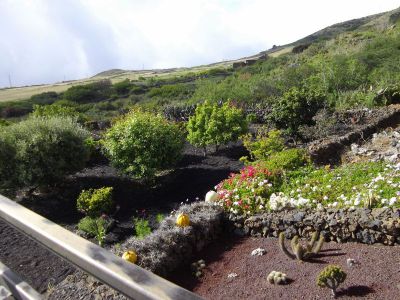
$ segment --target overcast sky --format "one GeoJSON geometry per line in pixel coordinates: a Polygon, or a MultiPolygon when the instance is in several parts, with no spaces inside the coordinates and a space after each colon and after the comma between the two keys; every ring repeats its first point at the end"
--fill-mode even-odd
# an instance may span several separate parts
{"type": "Polygon", "coordinates": [[[9,74],[13,86],[48,83],[91,76],[99,72],[114,68],[128,69],[184,67],[209,63],[251,55],[270,48],[273,44],[280,45],[292,42],[323,28],[335,23],[397,8],[400,4],[398,0],[280,0],[276,1],[258,0],[0,0],[0,87],[9,86],[9,74]]]}

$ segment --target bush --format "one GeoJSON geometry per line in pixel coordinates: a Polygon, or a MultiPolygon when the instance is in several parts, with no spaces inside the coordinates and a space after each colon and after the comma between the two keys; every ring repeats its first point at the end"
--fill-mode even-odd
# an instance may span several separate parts
{"type": "Polygon", "coordinates": [[[53,118],[32,118],[10,126],[0,128],[0,142],[1,146],[0,159],[0,183],[7,182],[7,187],[40,186],[51,184],[60,180],[66,175],[77,171],[84,167],[89,155],[85,142],[89,135],[87,132],[74,121],[68,118],[55,117],[53,118]],[[2,177],[6,174],[10,175],[6,177],[2,177]]]}
{"type": "Polygon", "coordinates": [[[149,225],[149,221],[141,218],[134,218],[133,221],[135,229],[135,233],[138,238],[141,239],[142,239],[151,233],[151,229],[149,225]]]}
{"type": "Polygon", "coordinates": [[[102,100],[105,100],[109,98],[112,92],[112,85],[110,80],[103,80],[95,82],[89,84],[73,86],[64,92],[64,96],[63,96],[65,100],[71,101],[79,103],[85,103],[98,102],[102,100]]]}
{"type": "Polygon", "coordinates": [[[280,187],[280,178],[279,174],[275,174],[260,165],[256,165],[254,166],[248,166],[241,170],[239,174],[231,174],[229,178],[218,184],[216,188],[219,200],[226,211],[239,215],[243,215],[254,214],[260,211],[265,211],[267,203],[266,199],[275,191],[280,187]]]}
{"type": "Polygon", "coordinates": [[[160,116],[138,110],[134,110],[118,121],[106,132],[103,141],[104,151],[115,167],[127,174],[137,178],[145,178],[150,179],[154,177],[157,171],[164,170],[174,166],[181,156],[184,144],[183,134],[177,126],[160,116]]]}
{"type": "Polygon", "coordinates": [[[97,218],[95,217],[86,216],[79,221],[78,225],[78,229],[86,233],[90,237],[95,237],[101,247],[104,244],[105,236],[108,230],[109,226],[109,222],[107,222],[106,218],[100,217],[97,218]]]}
{"type": "Polygon", "coordinates": [[[2,119],[0,119],[0,127],[2,127],[9,126],[11,123],[9,121],[2,119]]]}
{"type": "Polygon", "coordinates": [[[280,170],[287,171],[292,171],[310,164],[310,159],[307,153],[304,149],[298,149],[294,148],[285,150],[275,153],[271,154],[267,160],[263,162],[263,166],[272,171],[276,171],[280,170]]]}
{"type": "Polygon", "coordinates": [[[197,106],[194,115],[190,117],[187,125],[188,135],[187,139],[192,144],[198,147],[203,147],[205,155],[206,153],[206,145],[216,145],[216,148],[231,141],[235,141],[243,134],[247,132],[248,128],[248,123],[246,118],[241,110],[232,106],[230,102],[226,102],[221,106],[206,101],[202,104],[197,106]]]}
{"type": "Polygon", "coordinates": [[[129,79],[125,79],[125,80],[118,82],[113,85],[113,87],[115,91],[118,95],[124,95],[128,94],[132,86],[129,79]]]}
{"type": "Polygon", "coordinates": [[[188,99],[193,93],[193,89],[188,87],[187,85],[180,84],[176,84],[174,85],[163,85],[165,86],[151,88],[148,94],[149,97],[158,97],[170,99],[171,98],[188,99]]]}
{"type": "Polygon", "coordinates": [[[68,117],[82,121],[83,121],[83,119],[74,107],[69,106],[65,106],[57,104],[53,104],[49,105],[34,105],[33,108],[32,116],[35,117],[54,117],[58,116],[63,117],[68,117]]]}
{"type": "Polygon", "coordinates": [[[98,216],[103,213],[108,213],[113,205],[112,196],[113,187],[104,187],[99,189],[95,189],[83,190],[79,196],[77,200],[77,209],[87,215],[92,216],[98,216]]]}
{"type": "Polygon", "coordinates": [[[292,88],[284,94],[284,96],[274,103],[270,117],[270,120],[280,129],[287,129],[289,133],[296,134],[300,125],[310,125],[314,123],[312,119],[318,110],[325,106],[326,96],[316,91],[309,91],[305,89],[292,88]]]}
{"type": "Polygon", "coordinates": [[[285,146],[284,144],[284,140],[281,136],[281,130],[272,130],[268,132],[266,128],[264,127],[257,131],[256,139],[254,141],[251,135],[249,134],[242,137],[243,143],[246,148],[250,153],[252,159],[260,160],[264,160],[268,158],[272,154],[283,150],[285,146]]]}

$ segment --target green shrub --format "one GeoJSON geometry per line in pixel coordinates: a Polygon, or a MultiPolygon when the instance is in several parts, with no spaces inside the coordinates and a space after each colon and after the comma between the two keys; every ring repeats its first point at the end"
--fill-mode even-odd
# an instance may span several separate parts
{"type": "Polygon", "coordinates": [[[256,136],[255,140],[253,140],[251,135],[249,134],[242,137],[243,143],[246,148],[249,152],[252,159],[260,160],[264,160],[268,158],[271,154],[282,151],[285,147],[284,140],[281,135],[281,130],[273,130],[269,131],[264,127],[259,129],[256,136]]]}
{"type": "Polygon", "coordinates": [[[156,115],[138,110],[134,110],[118,121],[106,132],[103,141],[104,151],[115,167],[127,174],[137,178],[145,178],[150,179],[154,177],[157,171],[164,170],[173,167],[180,158],[184,143],[183,134],[176,125],[166,120],[161,115],[156,115]]]}
{"type": "Polygon", "coordinates": [[[232,106],[230,102],[226,102],[221,106],[206,101],[202,104],[197,106],[196,110],[194,115],[190,117],[187,125],[188,135],[187,140],[195,146],[204,148],[204,154],[206,154],[206,145],[216,145],[216,148],[231,141],[235,141],[248,130],[248,123],[246,118],[241,110],[232,106]]]}
{"type": "Polygon", "coordinates": [[[305,150],[301,149],[294,148],[285,150],[275,153],[271,154],[267,160],[262,163],[264,167],[271,171],[276,171],[280,170],[287,171],[292,171],[310,164],[310,159],[305,150]]]}
{"type": "Polygon", "coordinates": [[[103,80],[95,82],[89,84],[73,86],[64,92],[63,96],[65,100],[72,101],[78,103],[85,103],[96,102],[107,99],[111,96],[112,90],[112,85],[110,80],[103,80]]]}
{"type": "Polygon", "coordinates": [[[80,119],[80,115],[74,107],[69,106],[65,106],[57,104],[52,104],[50,105],[34,105],[33,107],[33,111],[31,115],[34,117],[54,117],[58,116],[63,117],[68,117],[76,119],[80,119]]]}
{"type": "Polygon", "coordinates": [[[165,219],[165,216],[163,214],[159,213],[156,215],[156,219],[157,223],[161,224],[160,223],[165,219]]]}
{"type": "Polygon", "coordinates": [[[269,118],[279,129],[286,129],[289,133],[296,134],[300,125],[311,125],[313,122],[312,118],[313,118],[318,110],[325,106],[326,96],[316,91],[304,89],[292,88],[272,106],[272,111],[269,118]]]}
{"type": "Polygon", "coordinates": [[[9,121],[2,119],[0,119],[0,127],[2,127],[9,126],[11,123],[9,121]]]}
{"type": "Polygon", "coordinates": [[[27,186],[42,186],[55,183],[60,180],[66,175],[77,171],[84,167],[89,155],[85,142],[89,135],[86,131],[70,118],[54,117],[52,118],[32,118],[10,126],[0,128],[0,144],[2,145],[0,155],[0,182],[11,188],[27,186]],[[7,177],[2,177],[6,174],[10,175],[7,177]]]}
{"type": "Polygon", "coordinates": [[[103,246],[108,226],[107,221],[107,220],[101,217],[96,218],[94,217],[86,216],[79,221],[78,225],[78,229],[86,233],[91,237],[95,237],[97,240],[100,246],[103,246]]]}
{"type": "Polygon", "coordinates": [[[77,200],[77,209],[87,215],[94,216],[98,216],[102,213],[108,213],[112,207],[113,203],[112,199],[112,195],[113,187],[104,187],[99,189],[95,189],[83,190],[79,196],[77,200]]]}
{"type": "Polygon", "coordinates": [[[125,79],[125,80],[118,82],[113,85],[113,87],[115,91],[118,95],[125,95],[128,93],[132,86],[129,79],[125,79]]]}
{"type": "Polygon", "coordinates": [[[141,239],[142,239],[151,233],[151,229],[149,225],[149,221],[142,218],[134,218],[133,221],[135,229],[135,233],[138,238],[141,239]]]}
{"type": "Polygon", "coordinates": [[[193,93],[192,89],[188,88],[188,86],[181,84],[176,84],[174,85],[164,85],[160,87],[155,87],[151,89],[150,90],[148,94],[149,97],[172,98],[176,98],[185,99],[189,98],[192,94],[193,93]]]}

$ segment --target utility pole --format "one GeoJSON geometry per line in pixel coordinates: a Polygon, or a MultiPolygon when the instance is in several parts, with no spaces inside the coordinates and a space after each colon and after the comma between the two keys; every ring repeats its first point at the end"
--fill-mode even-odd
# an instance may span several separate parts
{"type": "Polygon", "coordinates": [[[12,86],[11,75],[9,72],[8,76],[9,82],[9,86],[11,89],[12,86]]]}

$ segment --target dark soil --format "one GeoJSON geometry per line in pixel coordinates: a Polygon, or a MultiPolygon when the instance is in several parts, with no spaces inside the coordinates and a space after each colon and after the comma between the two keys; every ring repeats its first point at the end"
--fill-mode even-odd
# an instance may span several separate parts
{"type": "Polygon", "coordinates": [[[271,238],[238,238],[226,237],[208,247],[208,248],[195,259],[204,259],[206,263],[203,276],[198,280],[191,276],[189,267],[180,270],[172,276],[171,280],[207,299],[330,299],[330,290],[321,288],[316,285],[316,279],[320,271],[329,264],[340,265],[347,274],[347,279],[340,287],[338,299],[362,298],[367,299],[397,299],[400,292],[400,246],[367,245],[353,243],[339,244],[331,242],[325,244],[319,255],[311,262],[300,262],[290,259],[281,252],[277,244],[277,239],[271,238]],[[272,270],[286,273],[290,279],[289,284],[285,285],[270,285],[265,279],[272,270]],[[262,256],[251,256],[250,253],[255,249],[260,247],[266,249],[266,254],[262,256]],[[347,258],[355,259],[358,263],[350,268],[347,264],[347,258]],[[236,278],[228,278],[229,273],[238,273],[236,278]]]}
{"type": "Polygon", "coordinates": [[[11,227],[4,222],[0,220],[0,261],[19,275],[40,293],[45,292],[50,286],[55,285],[62,281],[67,275],[71,274],[76,270],[70,264],[46,249],[40,246],[30,238],[11,227]]]}
{"type": "MultiPolygon", "coordinates": [[[[28,198],[22,197],[17,198],[19,203],[58,224],[62,225],[70,230],[75,231],[77,223],[83,216],[76,211],[76,200],[82,189],[95,188],[106,186],[114,186],[114,199],[119,207],[114,214],[117,224],[107,237],[106,242],[113,243],[120,242],[133,233],[132,215],[135,215],[137,210],[150,212],[169,212],[182,202],[195,201],[197,197],[202,200],[207,192],[232,172],[239,171],[243,164],[237,160],[245,154],[244,148],[237,144],[232,144],[214,153],[210,153],[207,157],[203,156],[202,151],[187,145],[182,160],[176,169],[161,176],[152,184],[135,181],[119,174],[105,162],[89,167],[74,175],[69,177],[62,183],[46,192],[37,193],[28,198]]],[[[44,292],[50,284],[57,284],[74,270],[72,266],[3,222],[0,222],[0,260],[17,273],[40,292],[44,292]]]]}
{"type": "Polygon", "coordinates": [[[231,172],[238,172],[244,165],[237,159],[247,154],[243,147],[236,143],[223,148],[216,152],[210,152],[205,158],[202,151],[187,144],[185,148],[183,158],[175,169],[167,172],[163,175],[158,177],[154,183],[136,181],[120,174],[105,161],[87,168],[67,178],[64,182],[53,188],[47,193],[43,193],[26,198],[22,198],[20,203],[47,218],[59,224],[69,225],[77,223],[82,216],[76,209],[76,200],[80,192],[84,189],[108,186],[113,186],[114,201],[118,207],[113,216],[120,221],[130,220],[137,210],[156,208],[161,211],[169,211],[177,206],[182,202],[203,199],[205,194],[223,179],[227,178],[231,172]]]}

